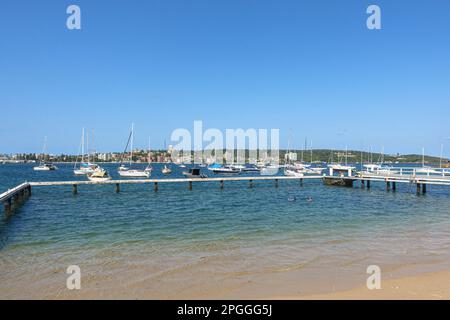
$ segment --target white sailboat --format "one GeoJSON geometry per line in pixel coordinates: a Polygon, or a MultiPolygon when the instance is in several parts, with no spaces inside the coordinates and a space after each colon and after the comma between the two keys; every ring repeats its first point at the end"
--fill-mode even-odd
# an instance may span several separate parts
{"type": "MultiPolygon", "coordinates": [[[[88,153],[87,162],[85,162],[85,130],[83,127],[82,131],[81,146],[81,161],[78,166],[78,155],[74,166],[74,174],[77,175],[85,175],[94,173],[94,172],[99,166],[95,164],[89,162],[89,150],[88,148],[88,153]]],[[[89,145],[89,141],[87,141],[87,145],[89,145]]]]}
{"type": "Polygon", "coordinates": [[[416,173],[427,174],[433,174],[437,173],[436,169],[429,166],[425,166],[425,148],[422,148],[422,167],[415,170],[416,173]]]}
{"type": "Polygon", "coordinates": [[[133,151],[134,129],[134,122],[132,125],[131,131],[124,153],[125,153],[128,147],[128,144],[131,143],[130,148],[131,146],[130,155],[130,160],[129,164],[130,168],[127,168],[122,165],[122,161],[121,160],[121,164],[118,169],[118,173],[121,177],[140,178],[146,178],[150,177],[151,172],[146,170],[132,169],[131,168],[132,163],[133,159],[133,151]]]}
{"type": "Polygon", "coordinates": [[[150,137],[149,137],[148,154],[148,164],[144,171],[146,172],[150,172],[150,174],[153,170],[153,167],[151,165],[151,152],[150,141],[150,137]]]}
{"type": "Polygon", "coordinates": [[[40,158],[39,165],[33,168],[35,172],[36,171],[52,171],[58,169],[56,166],[51,163],[47,162],[44,161],[45,154],[46,150],[47,138],[46,136],[44,139],[44,144],[42,154],[42,158],[40,158]]]}
{"type": "Polygon", "coordinates": [[[304,171],[307,166],[305,164],[301,163],[292,163],[291,161],[290,140],[291,137],[289,135],[288,144],[288,148],[287,153],[285,156],[284,175],[289,176],[299,177],[303,177],[305,173],[304,171]]]}

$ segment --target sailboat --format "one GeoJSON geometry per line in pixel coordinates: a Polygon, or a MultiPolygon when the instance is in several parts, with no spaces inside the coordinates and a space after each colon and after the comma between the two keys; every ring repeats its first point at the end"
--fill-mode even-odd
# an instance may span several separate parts
{"type": "MultiPolygon", "coordinates": [[[[88,152],[88,158],[86,163],[84,158],[85,154],[84,149],[85,141],[85,130],[83,127],[82,131],[81,146],[81,161],[77,169],[78,161],[78,155],[74,166],[74,174],[77,175],[84,175],[94,173],[94,172],[99,166],[95,164],[89,162],[89,149],[88,152]]],[[[86,143],[89,145],[89,142],[86,143]]]]}
{"type": "Polygon", "coordinates": [[[426,174],[430,174],[437,173],[437,171],[433,168],[429,166],[425,166],[425,148],[422,148],[422,167],[417,169],[416,168],[416,173],[426,174]]]}
{"type": "MultiPolygon", "coordinates": [[[[381,153],[377,163],[375,163],[371,162],[363,165],[363,167],[366,171],[365,174],[371,174],[386,175],[390,175],[394,173],[393,167],[389,167],[383,164],[385,161],[385,155],[384,146],[382,146],[381,153]]],[[[372,155],[369,156],[372,158],[372,155]]]]}
{"type": "Polygon", "coordinates": [[[46,150],[47,138],[46,136],[44,139],[44,144],[42,153],[42,157],[40,160],[39,165],[33,168],[36,171],[52,171],[58,169],[56,166],[51,163],[47,162],[44,161],[45,154],[46,150]]]}
{"type": "Polygon", "coordinates": [[[147,172],[151,173],[153,171],[153,167],[151,165],[151,150],[150,143],[150,139],[149,137],[148,153],[148,164],[144,171],[147,172]]]}
{"type": "Polygon", "coordinates": [[[304,176],[309,165],[303,163],[303,152],[302,150],[301,162],[292,163],[291,161],[291,157],[290,142],[291,136],[289,136],[288,143],[288,148],[287,153],[285,156],[284,175],[289,176],[299,177],[303,177],[304,176]]]}
{"type": "MultiPolygon", "coordinates": [[[[133,169],[125,167],[122,163],[122,159],[121,158],[121,163],[118,169],[118,174],[123,177],[127,177],[136,178],[146,177],[148,178],[150,176],[151,172],[146,170],[133,169]]],[[[130,153],[130,160],[129,164],[131,168],[133,157],[133,151],[134,129],[134,122],[132,125],[131,132],[124,152],[125,154],[128,147],[129,143],[131,148],[130,153]]]]}

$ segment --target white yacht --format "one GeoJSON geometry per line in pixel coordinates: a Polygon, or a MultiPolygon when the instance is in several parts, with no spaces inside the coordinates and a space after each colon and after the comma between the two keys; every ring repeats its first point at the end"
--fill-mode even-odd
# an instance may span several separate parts
{"type": "Polygon", "coordinates": [[[131,169],[133,158],[133,151],[134,129],[134,122],[132,125],[130,134],[124,151],[125,154],[129,144],[130,144],[130,156],[129,167],[128,168],[123,165],[121,160],[121,164],[118,169],[118,173],[121,177],[138,178],[146,178],[150,177],[151,173],[151,170],[149,170],[149,165],[146,170],[136,169],[131,169]]]}
{"type": "Polygon", "coordinates": [[[46,136],[44,139],[44,144],[42,153],[42,157],[40,158],[39,165],[33,168],[34,171],[51,171],[59,169],[54,165],[52,163],[46,162],[44,160],[46,150],[47,138],[46,136]]]}
{"type": "Polygon", "coordinates": [[[78,155],[74,166],[75,167],[73,171],[75,175],[83,175],[92,174],[99,166],[93,163],[89,163],[89,137],[87,140],[87,150],[88,148],[87,163],[85,160],[85,130],[83,127],[82,131],[81,144],[81,161],[78,165],[78,155]]]}

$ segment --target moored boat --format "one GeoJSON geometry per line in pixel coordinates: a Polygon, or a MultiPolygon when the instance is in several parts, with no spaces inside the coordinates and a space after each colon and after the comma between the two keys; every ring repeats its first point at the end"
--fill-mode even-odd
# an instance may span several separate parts
{"type": "Polygon", "coordinates": [[[168,165],[164,165],[163,170],[162,168],[162,173],[165,174],[169,174],[173,171],[168,167],[166,166],[168,165]]]}
{"type": "Polygon", "coordinates": [[[102,168],[97,168],[94,172],[87,175],[87,176],[90,181],[101,182],[111,180],[111,178],[106,170],[102,168]]]}
{"type": "Polygon", "coordinates": [[[198,168],[192,168],[187,171],[181,173],[188,178],[206,178],[207,176],[203,174],[201,174],[201,170],[198,168]]]}
{"type": "Polygon", "coordinates": [[[121,162],[117,172],[121,177],[136,178],[146,178],[150,177],[152,169],[152,168],[149,164],[145,170],[137,169],[131,169],[131,168],[133,161],[133,150],[134,128],[134,122],[132,125],[130,134],[125,148],[124,153],[126,153],[127,148],[128,150],[128,146],[130,143],[130,154],[129,167],[125,167],[122,162],[123,159],[121,159],[121,162]]]}

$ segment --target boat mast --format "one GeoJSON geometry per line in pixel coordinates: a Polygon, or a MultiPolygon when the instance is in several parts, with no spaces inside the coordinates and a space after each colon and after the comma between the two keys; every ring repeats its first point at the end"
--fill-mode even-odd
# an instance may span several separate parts
{"type": "Polygon", "coordinates": [[[81,154],[81,163],[84,163],[84,155],[85,149],[84,151],[85,135],[85,130],[83,126],[82,131],[82,140],[81,149],[82,147],[81,154]]]}
{"type": "Polygon", "coordinates": [[[45,155],[47,140],[47,136],[44,136],[44,143],[42,152],[42,156],[40,162],[41,165],[44,161],[45,163],[45,155]]]}
{"type": "Polygon", "coordinates": [[[151,161],[151,150],[150,143],[151,141],[149,136],[148,145],[148,162],[150,165],[151,161]]]}
{"type": "Polygon", "coordinates": [[[442,144],[441,143],[441,147],[440,160],[440,169],[442,169],[443,154],[444,145],[442,144]]]}
{"type": "Polygon", "coordinates": [[[425,167],[425,149],[423,146],[422,151],[422,166],[425,167]]]}
{"type": "Polygon", "coordinates": [[[89,146],[89,131],[87,131],[86,136],[86,145],[87,159],[88,164],[90,161],[89,146]]]}
{"type": "Polygon", "coordinates": [[[131,166],[133,159],[133,148],[134,132],[134,123],[132,123],[131,133],[131,137],[130,148],[131,148],[130,153],[130,166],[131,166]]]}
{"type": "Polygon", "coordinates": [[[346,145],[346,148],[345,152],[346,150],[345,155],[345,164],[347,167],[348,161],[348,148],[346,145]]]}

